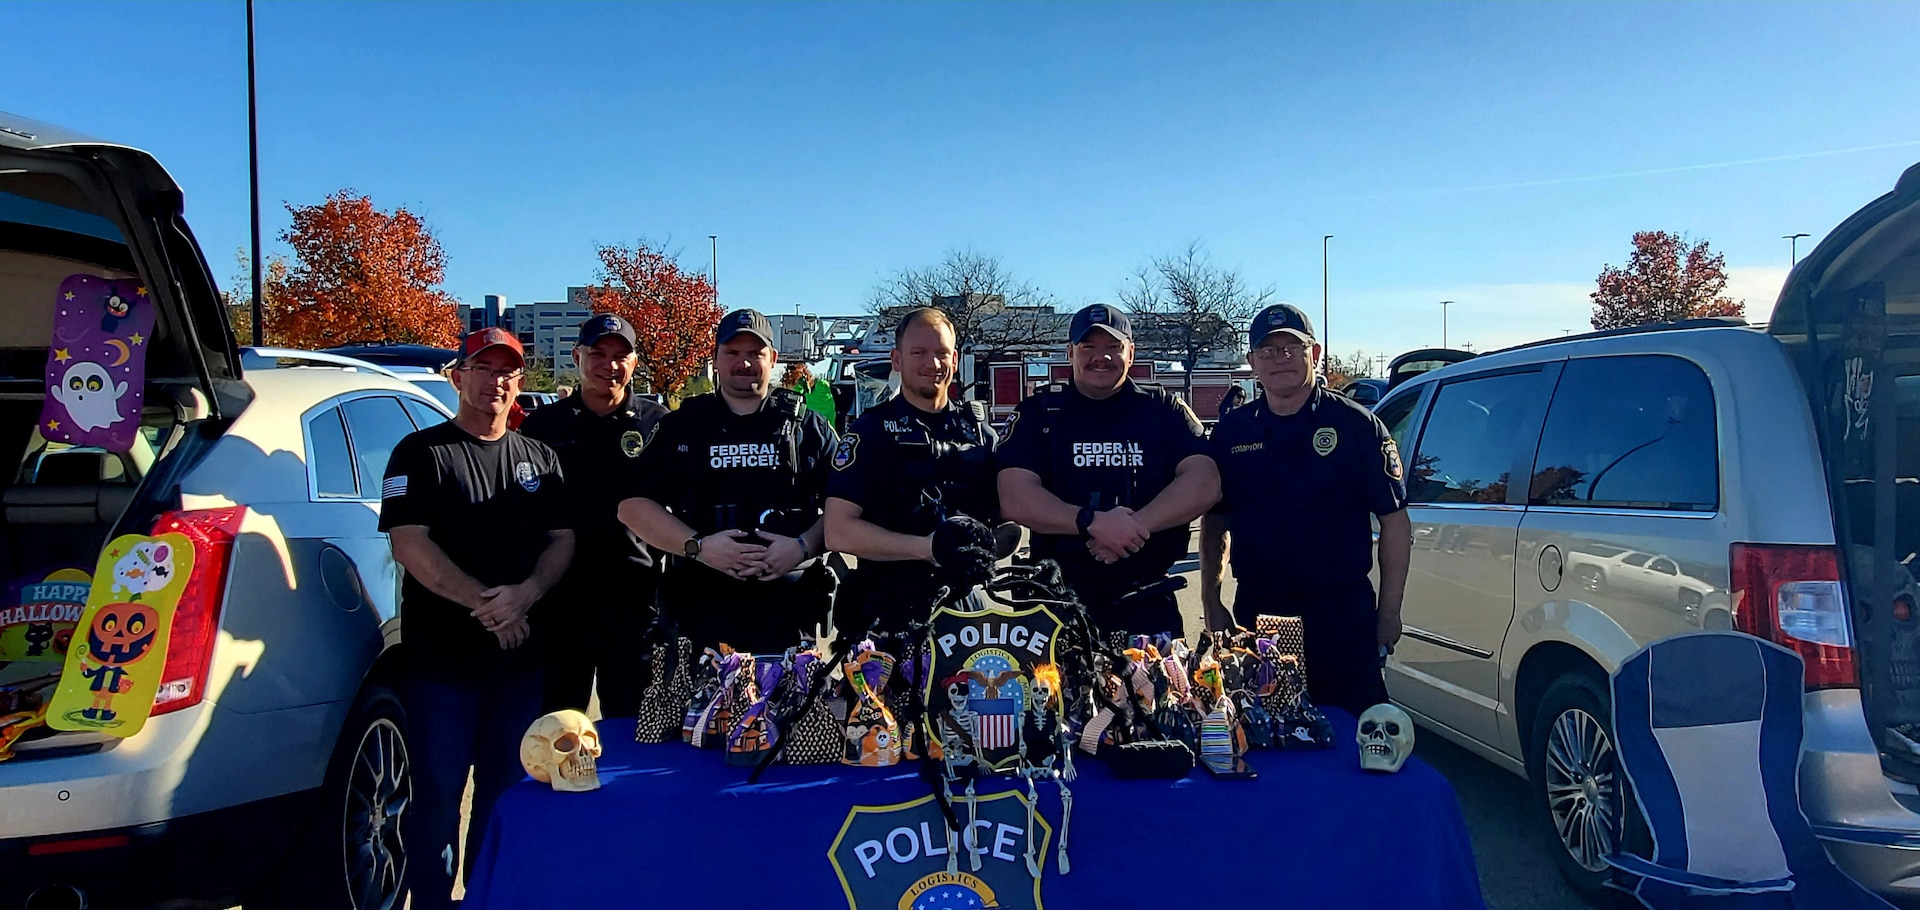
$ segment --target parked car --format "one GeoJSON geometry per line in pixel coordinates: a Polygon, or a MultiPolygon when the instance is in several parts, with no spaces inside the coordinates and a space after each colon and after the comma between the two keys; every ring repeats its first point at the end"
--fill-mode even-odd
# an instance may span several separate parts
{"type": "Polygon", "coordinates": [[[1370,407],[1378,403],[1388,390],[1387,380],[1370,378],[1361,378],[1350,381],[1337,390],[1355,402],[1370,407]]]}
{"type": "Polygon", "coordinates": [[[1577,886],[1596,889],[1607,875],[1602,856],[1644,831],[1612,750],[1608,674],[1644,644],[1670,635],[1727,625],[1794,649],[1806,659],[1805,742],[1799,773],[1800,804],[1839,866],[1898,903],[1920,904],[1920,623],[1910,566],[1920,548],[1920,165],[1890,193],[1838,227],[1794,270],[1765,330],[1722,318],[1601,332],[1491,353],[1409,378],[1375,408],[1403,448],[1415,541],[1403,613],[1406,634],[1386,666],[1390,695],[1429,729],[1532,781],[1542,829],[1558,839],[1560,867],[1577,886]]]}
{"type": "Polygon", "coordinates": [[[458,394],[446,372],[458,358],[458,351],[417,344],[358,344],[323,349],[321,353],[340,355],[384,367],[429,393],[452,413],[458,410],[458,394]]]}
{"type": "MultiPolygon", "coordinates": [[[[0,460],[6,527],[0,559],[10,581],[55,567],[93,567],[104,542],[122,534],[177,530],[194,540],[195,560],[174,620],[159,694],[145,727],[128,739],[28,725],[0,772],[0,906],[246,906],[397,907],[406,855],[397,830],[411,794],[405,715],[392,687],[401,653],[396,616],[398,572],[376,523],[381,480],[390,447],[418,426],[447,419],[448,411],[414,385],[365,363],[243,368],[217,289],[185,221],[181,190],[147,153],[0,114],[0,460]],[[75,273],[141,280],[160,316],[150,338],[139,436],[125,453],[48,443],[37,426],[57,287],[75,273]]],[[[0,668],[0,701],[15,712],[44,707],[59,665],[19,659],[0,668]]]]}

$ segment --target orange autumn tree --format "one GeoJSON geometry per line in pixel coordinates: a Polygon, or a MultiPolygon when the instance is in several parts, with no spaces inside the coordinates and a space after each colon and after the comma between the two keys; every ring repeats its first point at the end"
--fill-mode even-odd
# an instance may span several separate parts
{"type": "Polygon", "coordinates": [[[596,250],[601,262],[596,285],[587,289],[593,312],[610,312],[624,317],[635,327],[639,365],[655,392],[677,394],[711,356],[713,331],[723,313],[717,303],[714,289],[705,276],[683,270],[674,257],[642,240],[633,246],[603,245],[596,250]]]}
{"type": "Polygon", "coordinates": [[[293,224],[278,237],[293,250],[294,264],[274,293],[266,294],[266,333],[271,343],[298,348],[318,348],[362,342],[423,344],[440,347],[455,347],[461,334],[453,298],[437,287],[444,280],[446,257],[440,243],[423,221],[402,206],[389,213],[375,207],[369,197],[344,189],[330,195],[320,205],[286,205],[293,224]]]}

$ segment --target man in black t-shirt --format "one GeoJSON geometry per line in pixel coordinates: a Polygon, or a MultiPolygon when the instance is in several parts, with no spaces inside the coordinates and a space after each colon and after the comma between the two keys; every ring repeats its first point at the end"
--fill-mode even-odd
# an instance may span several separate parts
{"type": "Polygon", "coordinates": [[[585,709],[597,684],[603,717],[632,717],[637,713],[644,684],[641,633],[653,625],[657,570],[647,546],[618,520],[618,497],[606,493],[631,483],[642,451],[667,408],[634,395],[629,387],[637,367],[634,328],[617,314],[598,314],[582,323],[573,354],[581,376],[579,389],[561,401],[534,410],[518,431],[555,449],[575,492],[571,508],[577,537],[575,559],[564,581],[533,618],[546,650],[544,710],[585,709]]]}
{"type": "Polygon", "coordinates": [[[1296,615],[1302,618],[1309,695],[1315,703],[1340,707],[1356,715],[1388,699],[1381,672],[1385,654],[1401,636],[1400,608],[1410,559],[1411,533],[1399,451],[1385,425],[1368,408],[1329,390],[1318,380],[1321,351],[1306,313],[1289,304],[1276,304],[1260,312],[1249,329],[1250,359],[1265,391],[1263,397],[1228,414],[1216,425],[1211,443],[1221,474],[1224,498],[1203,520],[1200,540],[1202,598],[1209,628],[1252,627],[1258,614],[1296,615]],[[1222,601],[1221,587],[1228,553],[1238,586],[1231,615],[1222,601]],[[1368,576],[1376,558],[1372,523],[1378,518],[1380,585],[1377,595],[1368,576]]]}
{"type": "Polygon", "coordinates": [[[996,439],[981,402],[956,403],[948,396],[959,363],[952,321],[938,309],[922,308],[904,314],[896,331],[890,362],[901,379],[900,395],[866,411],[854,421],[834,452],[834,472],[827,487],[826,530],[829,548],[857,557],[860,563],[836,598],[835,622],[840,634],[858,636],[877,620],[881,631],[901,632],[907,619],[923,619],[933,596],[947,581],[936,566],[935,531],[948,519],[965,515],[990,526],[999,515],[992,454],[996,439]]]}
{"type": "Polygon", "coordinates": [[[512,334],[491,327],[467,336],[453,377],[461,396],[454,420],[410,434],[394,446],[383,484],[380,529],[389,534],[395,560],[405,569],[400,608],[401,634],[408,674],[404,687],[415,802],[404,823],[412,859],[407,871],[414,908],[450,907],[460,803],[470,766],[475,780],[465,864],[471,869],[496,798],[524,775],[517,752],[526,727],[541,714],[541,653],[527,616],[566,571],[574,550],[560,460],[549,447],[506,429],[507,417],[525,367],[521,345],[512,334]]]}
{"type": "Polygon", "coordinates": [[[1129,317],[1111,306],[1098,303],[1076,312],[1069,329],[1073,383],[1045,390],[1020,402],[997,451],[999,498],[1004,516],[1032,530],[1032,556],[1058,560],[1066,579],[1102,631],[1150,634],[1184,631],[1174,594],[1125,597],[1160,580],[1187,554],[1191,522],[1219,499],[1219,477],[1197,418],[1183,401],[1160,390],[1143,388],[1128,378],[1134,351],[1129,317]]]}
{"type": "Polygon", "coordinates": [[[832,428],[791,389],[773,390],[772,375],[777,356],[770,323],[756,310],[740,310],[726,315],[715,329],[716,392],[691,398],[662,420],[642,455],[618,517],[642,540],[676,557],[661,578],[658,600],[663,619],[700,647],[724,643],[748,653],[779,653],[826,624],[832,585],[829,572],[817,559],[824,553],[820,515],[835,438],[832,428]]]}

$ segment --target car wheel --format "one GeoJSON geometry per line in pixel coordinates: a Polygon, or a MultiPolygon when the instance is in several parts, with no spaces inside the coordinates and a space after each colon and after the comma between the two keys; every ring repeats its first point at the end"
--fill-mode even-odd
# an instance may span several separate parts
{"type": "Polygon", "coordinates": [[[1604,857],[1616,851],[1625,837],[1631,849],[1645,842],[1644,828],[1612,740],[1610,695],[1603,681],[1586,673],[1564,675],[1547,689],[1536,712],[1528,755],[1528,770],[1544,827],[1560,848],[1553,852],[1564,876],[1577,890],[1593,894],[1604,890],[1610,875],[1604,857]]]}
{"type": "Polygon", "coordinates": [[[404,709],[396,695],[383,686],[372,686],[364,693],[343,730],[332,757],[321,797],[324,812],[310,829],[295,892],[282,897],[277,906],[294,900],[300,907],[330,910],[396,910],[404,906],[407,855],[400,828],[413,803],[410,757],[407,746],[404,709]]]}

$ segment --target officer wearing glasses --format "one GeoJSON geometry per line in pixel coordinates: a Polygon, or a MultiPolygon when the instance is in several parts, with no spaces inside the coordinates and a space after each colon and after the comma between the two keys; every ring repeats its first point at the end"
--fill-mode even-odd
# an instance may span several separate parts
{"type": "Polygon", "coordinates": [[[1355,714],[1388,699],[1381,672],[1384,655],[1401,636],[1401,607],[1410,556],[1411,534],[1399,451],[1385,426],[1369,409],[1325,388],[1318,376],[1323,350],[1304,311],[1284,303],[1265,308],[1253,321],[1249,333],[1250,359],[1265,396],[1221,417],[1210,442],[1220,473],[1223,499],[1201,522],[1202,599],[1209,628],[1253,627],[1257,614],[1298,615],[1303,621],[1309,694],[1317,704],[1338,706],[1355,714]],[[1239,589],[1231,613],[1222,602],[1221,581],[1229,555],[1239,589]],[[1377,594],[1368,576],[1374,564],[1373,518],[1378,517],[1380,586],[1377,594]]]}

